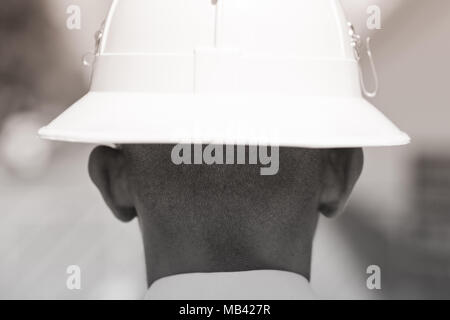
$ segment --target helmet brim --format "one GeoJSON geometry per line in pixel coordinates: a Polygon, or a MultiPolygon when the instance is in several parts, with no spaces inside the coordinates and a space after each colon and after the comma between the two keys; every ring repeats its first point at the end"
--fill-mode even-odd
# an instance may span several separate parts
{"type": "Polygon", "coordinates": [[[269,95],[179,94],[175,95],[132,92],[90,92],[82,98],[48,125],[38,132],[43,139],[96,144],[172,144],[183,143],[261,145],[312,148],[341,148],[391,146],[404,145],[410,142],[408,135],[402,132],[378,110],[363,98],[269,95]]]}

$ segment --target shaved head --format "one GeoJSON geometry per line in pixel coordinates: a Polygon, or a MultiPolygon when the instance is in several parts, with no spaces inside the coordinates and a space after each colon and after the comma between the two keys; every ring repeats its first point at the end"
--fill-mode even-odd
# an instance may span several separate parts
{"type": "Polygon", "coordinates": [[[126,222],[138,216],[144,242],[149,284],[162,277],[175,274],[194,272],[217,272],[268,269],[291,271],[309,277],[312,242],[319,212],[330,216],[341,210],[362,169],[362,153],[360,149],[321,150],[317,149],[279,148],[279,170],[276,175],[260,176],[260,166],[248,164],[177,165],[170,159],[174,145],[122,145],[118,150],[99,146],[91,155],[89,168],[91,177],[100,190],[106,202],[118,218],[126,222]]]}

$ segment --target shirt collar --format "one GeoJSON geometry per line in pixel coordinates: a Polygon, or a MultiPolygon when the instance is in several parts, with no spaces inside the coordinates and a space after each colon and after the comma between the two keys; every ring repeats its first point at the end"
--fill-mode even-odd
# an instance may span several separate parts
{"type": "Polygon", "coordinates": [[[293,300],[307,300],[316,299],[314,294],[307,279],[298,274],[289,272],[273,270],[257,270],[253,271],[209,273],[192,273],[176,275],[163,278],[156,281],[149,289],[145,297],[146,300],[293,300]]]}

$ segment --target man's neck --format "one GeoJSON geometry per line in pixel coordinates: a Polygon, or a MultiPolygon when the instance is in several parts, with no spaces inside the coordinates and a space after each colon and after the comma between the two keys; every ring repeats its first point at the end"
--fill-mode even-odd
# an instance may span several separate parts
{"type": "Polygon", "coordinates": [[[156,237],[161,233],[154,230],[148,230],[144,234],[145,252],[148,287],[160,278],[181,274],[192,273],[205,273],[238,272],[254,270],[277,270],[295,273],[309,280],[310,276],[312,245],[312,239],[294,239],[290,241],[276,241],[270,242],[266,239],[248,241],[238,239],[218,244],[216,239],[200,241],[196,238],[192,239],[173,236],[169,239],[156,237]]]}

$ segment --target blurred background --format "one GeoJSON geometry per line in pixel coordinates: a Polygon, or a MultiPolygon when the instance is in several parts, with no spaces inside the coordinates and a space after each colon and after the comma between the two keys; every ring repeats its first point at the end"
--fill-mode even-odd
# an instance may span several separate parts
{"type": "MultiPolygon", "coordinates": [[[[123,224],[115,220],[90,182],[87,172],[87,158],[93,146],[44,142],[38,139],[35,132],[88,91],[90,68],[82,66],[81,56],[94,50],[94,36],[106,15],[112,0],[2,0],[0,15],[0,200],[2,211],[0,217],[0,299],[140,299],[145,293],[145,270],[142,245],[137,223],[123,224]],[[81,290],[68,290],[66,268],[71,265],[79,265],[82,271],[81,290]],[[72,5],[80,6],[81,29],[67,29],[68,8],[72,5]]],[[[349,19],[363,36],[372,36],[372,48],[380,80],[380,93],[372,102],[414,140],[410,146],[396,148],[377,148],[365,150],[365,168],[345,215],[332,220],[321,219],[315,239],[312,272],[312,285],[320,297],[332,299],[441,299],[450,298],[450,94],[450,0],[342,0],[349,19]],[[367,269],[371,264],[381,267],[381,290],[369,290],[366,285],[367,269]],[[370,31],[366,26],[368,5],[378,5],[381,10],[381,29],[370,31]]],[[[370,71],[367,67],[367,83],[371,86],[370,71]]]]}

